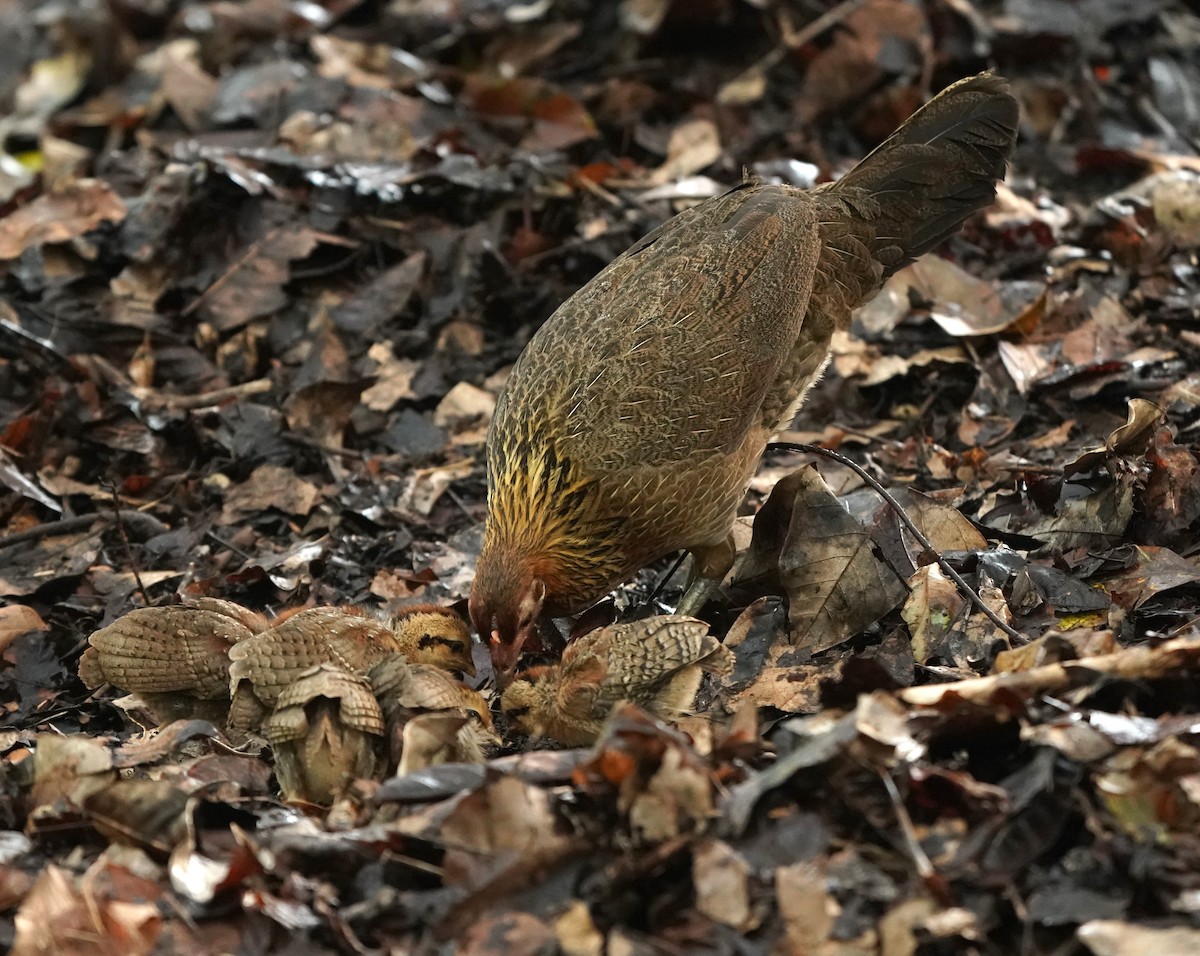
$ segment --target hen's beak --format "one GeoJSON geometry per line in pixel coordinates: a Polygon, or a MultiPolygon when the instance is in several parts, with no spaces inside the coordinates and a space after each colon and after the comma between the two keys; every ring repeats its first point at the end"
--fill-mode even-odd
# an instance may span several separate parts
{"type": "Polygon", "coordinates": [[[512,682],[520,652],[521,640],[510,643],[504,643],[498,630],[492,630],[489,646],[491,656],[493,673],[498,689],[502,691],[512,682]]]}

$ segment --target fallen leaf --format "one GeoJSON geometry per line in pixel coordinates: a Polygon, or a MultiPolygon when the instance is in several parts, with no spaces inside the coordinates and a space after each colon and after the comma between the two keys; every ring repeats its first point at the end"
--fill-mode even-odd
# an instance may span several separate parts
{"type": "Polygon", "coordinates": [[[19,604],[12,604],[0,608],[0,653],[4,650],[11,642],[21,635],[30,631],[45,631],[50,628],[41,617],[33,608],[19,604]]]}
{"type": "Polygon", "coordinates": [[[750,868],[745,859],[725,842],[718,840],[704,840],[692,852],[692,881],[695,888],[697,910],[712,920],[742,932],[754,929],[758,924],[752,908],[749,882],[750,868]]]}
{"type": "Polygon", "coordinates": [[[649,184],[658,186],[699,172],[713,163],[720,157],[722,150],[719,134],[716,126],[711,120],[700,118],[683,122],[672,131],[668,144],[667,160],[647,177],[649,184]]]}
{"type": "MultiPolygon", "coordinates": [[[[162,892],[153,882],[140,880],[141,900],[113,899],[115,891],[111,886],[97,894],[97,880],[88,879],[86,893],[79,891],[65,869],[50,863],[42,872],[15,916],[16,934],[10,956],[37,956],[50,952],[67,956],[82,956],[86,953],[102,956],[147,956],[154,951],[165,919],[159,909],[162,892]]],[[[133,897],[137,892],[132,886],[123,890],[133,897]]]]}
{"type": "Polygon", "coordinates": [[[816,469],[809,466],[781,480],[755,519],[753,540],[739,572],[739,581],[775,573],[789,598],[789,638],[792,644],[816,652],[832,647],[858,633],[895,607],[907,592],[903,582],[875,556],[871,536],[845,509],[824,483],[816,469]]]}
{"type": "Polygon", "coordinates": [[[948,660],[953,658],[947,650],[947,643],[952,630],[962,625],[961,617],[966,603],[955,584],[946,577],[938,565],[932,564],[919,569],[909,581],[910,592],[901,613],[911,635],[914,659],[924,664],[937,656],[948,660]]]}
{"type": "Polygon", "coordinates": [[[1200,951],[1200,929],[1182,925],[1170,927],[1141,925],[1118,920],[1095,920],[1078,927],[1077,938],[1096,956],[1132,956],[1136,954],[1152,954],[1156,956],[1191,956],[1200,951]]]}
{"type": "Polygon", "coordinates": [[[119,224],[126,216],[125,204],[109,184],[98,179],[81,179],[61,187],[55,192],[42,195],[0,220],[0,259],[15,259],[27,249],[49,243],[62,243],[81,236],[106,222],[119,224]]]}
{"type": "Polygon", "coordinates": [[[303,516],[309,514],[321,497],[321,491],[314,485],[298,476],[288,468],[272,464],[264,464],[255,469],[245,481],[235,485],[227,496],[220,520],[224,523],[235,523],[242,515],[257,514],[269,508],[274,508],[287,514],[303,516]]]}

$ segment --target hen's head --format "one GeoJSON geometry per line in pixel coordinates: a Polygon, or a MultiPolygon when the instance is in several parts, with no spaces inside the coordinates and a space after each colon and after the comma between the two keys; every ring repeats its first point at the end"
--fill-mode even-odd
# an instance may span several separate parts
{"type": "Polygon", "coordinates": [[[472,621],[482,640],[488,645],[497,682],[502,688],[511,681],[523,645],[534,631],[546,598],[546,585],[527,564],[518,559],[506,559],[490,554],[486,549],[479,562],[470,597],[469,610],[472,621]]]}

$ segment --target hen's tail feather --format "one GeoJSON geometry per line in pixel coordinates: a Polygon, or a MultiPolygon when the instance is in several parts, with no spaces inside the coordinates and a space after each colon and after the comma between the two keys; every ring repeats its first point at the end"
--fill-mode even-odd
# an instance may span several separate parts
{"type": "Polygon", "coordinates": [[[829,191],[873,220],[875,237],[870,248],[887,275],[939,244],[957,229],[968,215],[994,202],[996,181],[1002,178],[1015,141],[1019,111],[1006,80],[989,72],[959,80],[932,99],[838,182],[829,187],[829,191]]]}

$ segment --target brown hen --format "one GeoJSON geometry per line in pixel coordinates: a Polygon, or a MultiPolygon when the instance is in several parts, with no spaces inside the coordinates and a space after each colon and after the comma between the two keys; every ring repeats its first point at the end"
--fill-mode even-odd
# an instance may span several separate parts
{"type": "Polygon", "coordinates": [[[848,327],[852,310],[872,298],[888,276],[953,233],[968,215],[990,204],[1014,142],[1019,109],[1002,78],[985,73],[962,80],[940,93],[841,180],[810,190],[748,182],[680,214],[643,238],[564,303],[532,338],[517,362],[496,407],[487,438],[488,504],[485,538],[470,599],[471,616],[503,681],[509,679],[524,641],[543,612],[561,616],[582,610],[649,563],[681,548],[693,552],[698,576],[679,611],[693,614],[732,564],[731,525],[767,441],[788,423],[827,361],[832,333],[848,327]]]}

